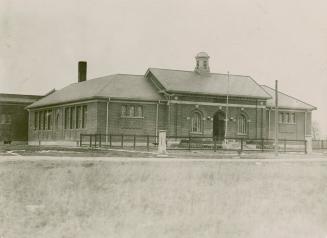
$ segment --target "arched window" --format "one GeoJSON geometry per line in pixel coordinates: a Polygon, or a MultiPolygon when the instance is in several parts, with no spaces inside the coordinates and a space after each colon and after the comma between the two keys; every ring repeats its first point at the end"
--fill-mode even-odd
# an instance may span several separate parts
{"type": "Polygon", "coordinates": [[[238,134],[246,134],[247,132],[247,128],[246,117],[244,115],[240,115],[238,118],[238,134]]]}
{"type": "Polygon", "coordinates": [[[202,131],[201,122],[201,114],[199,112],[195,112],[192,114],[191,123],[191,132],[198,132],[198,133],[202,131]]]}

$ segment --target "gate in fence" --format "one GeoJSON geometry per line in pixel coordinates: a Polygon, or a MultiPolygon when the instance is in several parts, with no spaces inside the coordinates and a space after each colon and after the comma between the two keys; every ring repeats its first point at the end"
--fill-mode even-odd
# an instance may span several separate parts
{"type": "MultiPolygon", "coordinates": [[[[274,139],[260,139],[238,138],[199,137],[189,136],[184,137],[176,136],[166,136],[166,150],[210,150],[215,151],[219,150],[240,151],[274,151],[274,139]]],[[[119,148],[137,150],[156,151],[158,148],[158,136],[150,135],[134,135],[112,134],[80,134],[80,146],[110,148],[119,148]]],[[[279,140],[278,149],[281,152],[303,152],[307,153],[307,142],[304,140],[289,140],[284,139],[279,140]]]]}

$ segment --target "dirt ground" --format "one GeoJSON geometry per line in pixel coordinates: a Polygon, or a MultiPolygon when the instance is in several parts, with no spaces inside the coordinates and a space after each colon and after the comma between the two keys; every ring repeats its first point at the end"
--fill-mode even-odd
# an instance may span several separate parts
{"type": "Polygon", "coordinates": [[[95,157],[13,156],[0,156],[0,238],[77,237],[150,237],[263,237],[327,237],[327,160],[319,157],[308,159],[231,159],[211,160],[196,158],[185,159],[167,158],[95,157]]]}

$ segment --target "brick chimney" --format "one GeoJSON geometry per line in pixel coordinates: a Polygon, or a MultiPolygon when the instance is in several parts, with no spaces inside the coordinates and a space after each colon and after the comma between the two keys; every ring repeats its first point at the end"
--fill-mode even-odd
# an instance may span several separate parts
{"type": "Polygon", "coordinates": [[[79,61],[78,64],[78,83],[86,81],[87,77],[86,78],[87,74],[87,62],[85,61],[79,61]]]}

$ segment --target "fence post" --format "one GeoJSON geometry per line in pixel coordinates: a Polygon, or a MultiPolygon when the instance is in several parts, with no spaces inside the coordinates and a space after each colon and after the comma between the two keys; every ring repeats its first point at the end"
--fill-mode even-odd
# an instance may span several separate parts
{"type": "Polygon", "coordinates": [[[94,137],[95,145],[95,149],[97,146],[97,134],[95,134],[94,137]]]}
{"type": "Polygon", "coordinates": [[[92,135],[89,135],[90,139],[89,144],[90,142],[89,147],[92,147],[92,135]]]}
{"type": "Polygon", "coordinates": [[[286,139],[284,139],[284,152],[286,152],[286,139]]]}
{"type": "Polygon", "coordinates": [[[149,151],[149,135],[147,135],[147,151],[149,151]]]}
{"type": "Polygon", "coordinates": [[[166,131],[164,130],[160,130],[159,133],[158,149],[158,153],[161,154],[166,154],[166,131]]]}
{"type": "Polygon", "coordinates": [[[243,138],[241,138],[241,152],[243,152],[243,138]]]}
{"type": "Polygon", "coordinates": [[[109,138],[109,148],[113,147],[112,146],[112,135],[110,133],[109,138]]]}
{"type": "Polygon", "coordinates": [[[189,136],[189,140],[188,149],[191,150],[191,136],[189,136]]]}
{"type": "Polygon", "coordinates": [[[213,137],[214,141],[214,152],[218,151],[217,150],[217,138],[215,137],[213,137]]]}
{"type": "Polygon", "coordinates": [[[82,147],[82,134],[80,134],[80,147],[82,147]]]}
{"type": "Polygon", "coordinates": [[[262,137],[261,139],[261,150],[263,153],[264,149],[264,141],[262,137]]]}
{"type": "Polygon", "coordinates": [[[100,132],[99,139],[99,147],[101,147],[102,143],[102,139],[101,138],[102,136],[100,132]]]}
{"type": "Polygon", "coordinates": [[[121,148],[123,148],[124,136],[122,133],[121,138],[121,148]]]}
{"type": "Polygon", "coordinates": [[[134,135],[133,140],[133,148],[135,151],[136,147],[136,135],[134,135]]]}
{"type": "Polygon", "coordinates": [[[305,147],[305,151],[304,151],[306,155],[307,153],[307,141],[305,139],[304,143],[305,147]]]}

